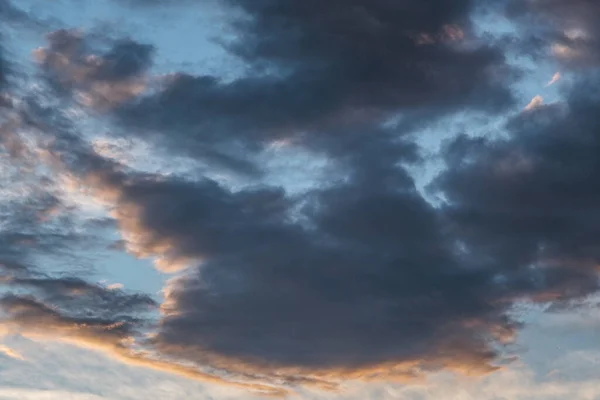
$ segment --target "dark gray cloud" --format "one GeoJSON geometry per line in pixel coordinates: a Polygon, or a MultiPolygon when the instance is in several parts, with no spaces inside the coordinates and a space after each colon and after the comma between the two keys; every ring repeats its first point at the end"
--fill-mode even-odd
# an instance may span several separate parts
{"type": "Polygon", "coordinates": [[[28,29],[35,29],[40,28],[45,24],[38,20],[26,11],[16,6],[14,2],[10,0],[0,0],[0,31],[0,108],[5,107],[7,102],[3,92],[11,74],[18,72],[18,68],[9,59],[5,45],[5,38],[15,34],[13,32],[8,32],[10,28],[20,27],[24,27],[28,29]]]}
{"type": "MultiPolygon", "coordinates": [[[[39,329],[52,321],[76,332],[78,326],[85,326],[93,330],[101,330],[110,326],[120,332],[127,324],[127,330],[141,329],[143,321],[137,314],[156,308],[155,302],[148,296],[102,286],[76,276],[84,270],[87,276],[91,270],[87,263],[101,239],[97,232],[89,230],[86,222],[76,221],[76,215],[55,194],[55,188],[50,180],[35,173],[35,168],[40,166],[40,159],[32,160],[34,151],[25,144],[15,118],[10,128],[0,131],[0,159],[3,170],[3,190],[0,209],[0,285],[2,293],[0,303],[3,313],[1,327],[24,324],[29,324],[39,329]],[[85,255],[81,255],[81,249],[85,249],[85,255]]],[[[52,136],[60,145],[57,129],[52,136]]]]}
{"type": "Polygon", "coordinates": [[[5,22],[23,22],[31,20],[30,16],[24,11],[15,6],[11,0],[0,0],[0,18],[5,22]]]}
{"type": "Polygon", "coordinates": [[[53,68],[56,72],[60,68],[55,64],[61,62],[78,64],[82,68],[90,68],[87,78],[91,80],[121,80],[143,74],[151,65],[154,48],[150,45],[137,43],[129,39],[121,39],[112,42],[110,48],[99,55],[95,53],[94,45],[99,46],[103,37],[87,37],[79,31],[62,29],[49,33],[46,37],[49,45],[45,50],[47,62],[45,66],[53,68]]]}
{"type": "MultiPolygon", "coordinates": [[[[2,91],[7,83],[9,71],[9,64],[6,58],[6,52],[4,46],[3,38],[4,32],[0,29],[0,96],[3,95],[2,91]]],[[[4,20],[10,15],[11,7],[11,3],[7,1],[0,1],[0,20],[4,20]]]]}
{"type": "Polygon", "coordinates": [[[356,373],[365,376],[409,375],[442,368],[483,372],[502,355],[502,345],[510,343],[521,324],[508,315],[520,300],[565,307],[597,292],[598,237],[595,182],[600,174],[595,155],[598,149],[597,99],[586,81],[572,93],[567,112],[557,106],[535,109],[512,119],[510,140],[458,139],[444,150],[448,167],[433,186],[447,197],[449,203],[436,210],[416,192],[413,181],[400,164],[414,159],[413,148],[404,144],[392,145],[385,132],[362,132],[348,135],[343,143],[329,144],[330,152],[349,166],[350,178],[343,184],[308,194],[299,216],[288,211],[293,204],[281,191],[229,192],[212,183],[131,179],[99,185],[119,193],[117,205],[136,212],[121,215],[121,229],[143,234],[147,241],[139,244],[150,254],[200,262],[201,266],[171,286],[167,302],[174,312],[165,314],[153,344],[166,353],[194,361],[260,370],[332,376],[356,373]]]}
{"type": "MultiPolygon", "coordinates": [[[[146,91],[152,92],[153,85],[147,73],[152,63],[154,52],[153,46],[136,42],[130,39],[113,40],[99,35],[87,35],[74,30],[58,30],[47,35],[48,47],[36,50],[36,57],[41,66],[48,83],[59,95],[75,96],[79,103],[101,111],[109,110],[129,102],[146,91]],[[99,50],[109,42],[109,50],[99,50]]],[[[211,146],[191,146],[192,153],[196,158],[207,160],[215,165],[250,175],[258,175],[258,168],[244,157],[239,151],[211,146]]],[[[181,82],[184,91],[196,86],[193,78],[186,79],[182,76],[174,79],[181,82]]],[[[193,113],[190,102],[182,112],[188,114],[193,113]]],[[[152,118],[156,110],[149,110],[143,119],[152,118]]],[[[166,142],[161,143],[169,145],[173,140],[163,136],[166,142]]],[[[167,113],[176,115],[181,112],[173,109],[167,113]]],[[[185,148],[187,144],[176,146],[180,149],[185,148]]],[[[190,100],[184,98],[179,101],[184,103],[190,100]]],[[[161,114],[164,106],[159,106],[161,114]]],[[[143,126],[135,127],[136,131],[143,126]]],[[[172,89],[177,90],[174,83],[172,89]]]]}
{"type": "Polygon", "coordinates": [[[149,295],[133,293],[126,293],[122,289],[105,287],[88,282],[80,278],[66,277],[28,276],[30,277],[14,277],[7,282],[13,287],[21,287],[31,290],[43,299],[45,304],[60,305],[64,308],[74,308],[76,313],[91,314],[108,318],[123,317],[129,314],[142,311],[149,311],[157,305],[149,295]]]}
{"type": "Polygon", "coordinates": [[[151,64],[154,48],[150,45],[140,44],[131,40],[120,40],[115,43],[111,49],[102,56],[103,61],[93,75],[96,79],[109,80],[129,78],[137,76],[144,73],[151,64]]]}
{"type": "MultiPolygon", "coordinates": [[[[156,311],[157,303],[148,295],[126,291],[118,287],[92,283],[88,278],[75,276],[83,259],[76,255],[67,260],[66,266],[62,264],[52,265],[57,259],[61,261],[83,244],[87,254],[95,248],[87,241],[88,237],[80,232],[73,232],[67,220],[56,221],[55,207],[62,205],[57,199],[49,196],[31,197],[19,199],[12,203],[2,204],[2,225],[0,229],[0,308],[2,315],[0,322],[0,334],[19,334],[34,338],[45,337],[99,350],[128,364],[177,374],[205,382],[226,384],[269,395],[282,396],[287,392],[279,387],[255,383],[243,375],[235,382],[230,374],[227,379],[214,371],[204,372],[200,369],[182,365],[159,355],[139,351],[144,343],[144,337],[153,326],[149,311],[156,311]]],[[[42,113],[29,118],[30,126],[47,130],[43,133],[50,135],[50,126],[56,129],[52,149],[69,152],[68,159],[77,159],[83,155],[77,150],[82,141],[68,130],[60,131],[58,125],[48,125],[52,119],[41,121],[42,113]]],[[[109,169],[111,162],[98,157],[90,159],[94,169],[109,169]]],[[[118,173],[109,174],[104,178],[117,179],[118,173]]],[[[55,168],[56,164],[47,158],[47,166],[55,168]]],[[[101,242],[99,237],[94,237],[94,246],[101,242]]]]}
{"type": "Polygon", "coordinates": [[[247,16],[233,23],[238,38],[225,46],[247,65],[247,75],[228,83],[220,81],[218,77],[178,74],[165,81],[164,87],[156,93],[139,97],[117,110],[118,118],[131,132],[162,139],[166,145],[195,152],[199,149],[228,147],[236,143],[247,150],[261,146],[262,141],[309,132],[322,133],[334,127],[347,126],[366,120],[376,123],[393,114],[421,112],[431,116],[466,107],[487,110],[501,110],[512,101],[507,86],[507,70],[501,51],[478,41],[473,36],[470,25],[471,1],[464,0],[450,3],[439,1],[403,2],[355,0],[351,2],[275,1],[225,1],[247,16]]]}
{"type": "Polygon", "coordinates": [[[119,289],[112,289],[92,284],[76,278],[46,278],[14,278],[2,283],[11,290],[0,299],[0,308],[8,315],[2,322],[2,326],[11,325],[28,325],[42,330],[45,323],[48,323],[47,329],[52,330],[54,325],[59,326],[76,331],[78,327],[95,332],[102,340],[101,335],[112,336],[116,334],[120,340],[141,335],[144,322],[143,315],[155,307],[154,301],[147,296],[136,294],[129,294],[119,289]],[[31,292],[22,289],[34,289],[31,292]]]}
{"type": "Polygon", "coordinates": [[[443,210],[451,224],[453,234],[462,242],[465,252],[491,271],[496,271],[498,282],[525,292],[546,286],[553,289],[547,294],[552,298],[563,299],[583,297],[598,290],[597,269],[600,253],[596,238],[599,232],[598,205],[600,193],[595,182],[600,175],[597,153],[600,148],[600,127],[597,116],[599,104],[595,90],[599,82],[597,77],[585,76],[570,94],[566,104],[556,104],[534,109],[516,117],[509,124],[510,138],[501,140],[473,139],[462,137],[449,144],[445,152],[448,169],[436,180],[435,187],[443,191],[449,201],[443,210]]]}
{"type": "Polygon", "coordinates": [[[137,316],[155,307],[155,302],[150,297],[140,294],[130,294],[120,289],[113,289],[94,284],[73,276],[78,270],[78,265],[70,265],[70,269],[60,274],[48,272],[58,267],[46,264],[54,262],[48,256],[66,257],[65,261],[75,263],[83,261],[68,255],[79,245],[86,242],[86,238],[71,232],[64,220],[59,224],[43,221],[48,211],[57,205],[56,199],[46,197],[40,198],[31,198],[19,204],[2,204],[2,226],[0,230],[0,283],[2,290],[0,306],[4,313],[0,326],[11,328],[15,326],[28,325],[37,329],[53,329],[54,325],[76,332],[78,326],[97,333],[104,331],[105,335],[131,335],[142,328],[144,320],[137,316]]]}
{"type": "Polygon", "coordinates": [[[65,91],[70,94],[75,94],[80,102],[95,108],[105,109],[113,107],[136,96],[146,88],[145,72],[151,66],[154,49],[151,45],[141,44],[128,39],[113,41],[109,49],[99,54],[97,48],[106,38],[85,37],[81,32],[70,30],[58,30],[47,35],[48,47],[36,50],[35,55],[50,83],[61,92],[65,91]]]}
{"type": "Polygon", "coordinates": [[[4,57],[4,51],[0,46],[0,89],[1,89],[5,86],[7,82],[8,68],[7,62],[4,57]]]}
{"type": "MultiPolygon", "coordinates": [[[[160,268],[175,270],[187,265],[190,269],[169,287],[159,329],[149,344],[166,355],[243,373],[267,373],[293,381],[300,376],[319,377],[368,376],[372,378],[417,376],[421,373],[445,368],[462,371],[479,372],[491,371],[503,345],[511,342],[519,324],[507,315],[516,300],[546,298],[557,286],[555,282],[527,287],[498,284],[495,270],[460,252],[454,237],[448,234],[443,216],[419,195],[411,178],[399,163],[415,161],[415,147],[401,141],[392,146],[388,132],[361,132],[347,133],[348,140],[330,148],[351,171],[346,182],[332,188],[314,191],[299,203],[280,190],[267,187],[233,192],[209,180],[196,182],[132,173],[91,153],[81,151],[76,159],[57,153],[64,167],[99,196],[114,202],[115,216],[133,254],[160,258],[160,268]]],[[[535,279],[535,273],[522,272],[523,283],[535,279]]]]}
{"type": "MultiPolygon", "coordinates": [[[[157,331],[143,344],[165,356],[253,376],[263,374],[290,382],[346,377],[378,378],[411,377],[442,369],[475,372],[492,371],[521,325],[509,312],[521,300],[565,306],[598,290],[594,269],[598,258],[594,181],[600,173],[596,166],[596,99],[579,87],[572,93],[567,112],[554,106],[539,107],[514,118],[509,125],[512,136],[504,140],[458,138],[443,150],[448,167],[431,189],[443,193],[449,202],[438,209],[423,199],[406,167],[420,162],[419,151],[397,127],[382,127],[386,118],[400,113],[409,118],[403,129],[458,109],[497,112],[511,103],[509,79],[501,50],[476,41],[469,21],[475,2],[356,0],[319,2],[311,0],[233,0],[226,2],[247,14],[235,24],[239,37],[227,47],[247,64],[247,75],[226,83],[215,77],[178,74],[165,78],[160,88],[135,87],[144,80],[152,60],[152,47],[129,40],[114,43],[110,50],[97,52],[92,39],[67,30],[50,33],[47,47],[38,53],[41,66],[57,89],[90,97],[92,106],[109,105],[118,131],[157,139],[172,151],[231,162],[241,159],[239,168],[262,168],[247,162],[248,152],[261,149],[266,141],[297,136],[303,149],[327,154],[344,172],[345,179],[328,188],[319,188],[292,198],[281,188],[267,185],[235,191],[208,179],[192,180],[136,172],[92,152],[72,128],[53,113],[32,102],[21,120],[53,139],[42,154],[56,176],[67,176],[111,204],[126,250],[139,257],[155,258],[158,268],[183,274],[169,284],[157,331]]],[[[132,361],[126,340],[139,333],[138,311],[153,304],[148,297],[115,291],[74,278],[50,275],[21,276],[25,267],[18,258],[6,263],[7,284],[28,294],[13,294],[0,301],[14,323],[39,330],[43,321],[58,335],[73,336],[82,322],[85,339],[108,344],[115,353],[132,361]]],[[[0,241],[10,250],[20,230],[11,228],[0,241]]]]}
{"type": "MultiPolygon", "coordinates": [[[[89,317],[72,317],[67,315],[53,307],[30,296],[21,296],[11,294],[3,296],[0,300],[0,308],[9,315],[8,323],[16,323],[22,326],[29,326],[43,329],[45,324],[46,329],[51,331],[57,328],[61,330],[64,335],[68,337],[69,331],[75,332],[80,329],[82,336],[96,337],[100,340],[104,340],[108,343],[113,339],[121,340],[130,336],[133,332],[132,325],[129,323],[112,319],[104,319],[91,316],[89,317]]],[[[3,324],[7,323],[6,319],[3,324]]]]}
{"type": "Polygon", "coordinates": [[[174,373],[212,384],[219,383],[254,391],[258,394],[262,394],[271,397],[282,397],[289,393],[285,389],[253,382],[229,381],[217,375],[205,373],[200,370],[152,357],[147,354],[131,348],[140,334],[138,321],[116,317],[104,318],[92,315],[86,316],[73,316],[61,309],[29,296],[11,294],[0,297],[0,307],[4,313],[4,317],[0,324],[3,333],[11,332],[20,333],[33,338],[45,337],[52,339],[56,339],[101,351],[123,362],[137,367],[152,368],[163,372],[174,373]]]}
{"type": "MultiPolygon", "coordinates": [[[[164,80],[163,87],[119,103],[112,114],[130,133],[166,137],[170,148],[198,155],[198,149],[236,156],[235,149],[260,149],[265,141],[299,135],[305,148],[326,153],[346,171],[347,179],[328,189],[316,189],[299,199],[288,197],[283,189],[266,186],[235,192],[209,180],[194,181],[136,173],[90,151],[78,140],[68,140],[50,150],[59,173],[72,176],[98,196],[111,203],[128,251],[140,257],[155,257],[159,268],[186,272],[169,286],[159,328],[148,344],[168,356],[245,373],[265,373],[289,379],[350,376],[385,377],[410,377],[445,368],[471,372],[491,371],[520,325],[508,315],[516,301],[575,300],[593,290],[580,275],[558,267],[544,275],[511,262],[487,264],[486,247],[469,243],[449,211],[436,209],[420,195],[404,164],[419,162],[418,150],[394,129],[380,127],[385,118],[397,113],[435,117],[453,110],[476,109],[495,113],[512,102],[501,50],[476,42],[469,21],[473,5],[470,1],[445,2],[333,1],[327,3],[259,0],[228,2],[248,14],[238,25],[239,39],[228,44],[231,51],[247,63],[248,75],[226,84],[215,77],[177,74],[164,80]]],[[[83,86],[96,82],[99,68],[89,68],[87,58],[76,55],[81,39],[65,31],[51,35],[45,65],[53,72],[52,55],[87,71],[80,82],[67,73],[66,80],[83,86]]],[[[134,54],[119,65],[109,53],[100,57],[121,80],[127,70],[136,77],[144,73],[150,59],[136,56],[139,46],[131,42],[123,54],[134,54]]],[[[451,195],[455,185],[441,187],[451,195]]]]}
{"type": "Polygon", "coordinates": [[[508,15],[521,24],[520,41],[525,39],[529,42],[528,51],[538,56],[552,53],[562,65],[569,68],[578,68],[596,66],[600,63],[600,30],[596,22],[600,14],[600,6],[597,2],[584,0],[552,0],[546,1],[524,0],[514,0],[508,2],[508,15]]]}
{"type": "Polygon", "coordinates": [[[19,264],[29,262],[38,254],[51,254],[58,255],[70,252],[75,245],[86,242],[89,238],[75,234],[71,229],[68,219],[63,219],[58,223],[43,224],[42,221],[48,213],[52,211],[58,204],[55,197],[43,193],[34,195],[22,201],[7,201],[0,204],[0,213],[3,222],[0,232],[0,262],[10,264],[19,264]]]}

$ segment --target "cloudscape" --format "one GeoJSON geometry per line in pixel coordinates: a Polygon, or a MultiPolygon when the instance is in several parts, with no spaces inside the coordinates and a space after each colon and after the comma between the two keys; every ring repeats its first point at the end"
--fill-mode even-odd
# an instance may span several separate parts
{"type": "Polygon", "coordinates": [[[600,327],[600,187],[600,28],[600,3],[578,0],[61,0],[0,0],[0,397],[8,399],[319,399],[498,400],[600,399],[597,332],[600,327]]]}

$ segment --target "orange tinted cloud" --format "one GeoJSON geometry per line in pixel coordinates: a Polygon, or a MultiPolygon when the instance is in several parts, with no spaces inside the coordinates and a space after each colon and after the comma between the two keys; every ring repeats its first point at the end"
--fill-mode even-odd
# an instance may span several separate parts
{"type": "Polygon", "coordinates": [[[539,95],[536,95],[527,105],[524,109],[525,111],[529,111],[539,107],[543,105],[544,101],[543,97],[539,95]]]}
{"type": "MultiPolygon", "coordinates": [[[[83,105],[101,110],[110,109],[139,95],[146,89],[146,78],[143,70],[144,66],[139,66],[139,71],[132,73],[120,67],[118,57],[111,58],[110,52],[103,55],[90,54],[86,48],[85,35],[79,31],[58,30],[47,35],[48,47],[36,49],[33,53],[34,59],[41,65],[63,86],[72,91],[76,99],[83,105]]],[[[132,44],[130,49],[124,48],[120,57],[126,56],[127,50],[132,52],[137,49],[132,44]]]]}
{"type": "Polygon", "coordinates": [[[24,361],[25,359],[22,355],[13,349],[5,345],[0,345],[0,354],[4,354],[4,355],[13,359],[18,360],[24,361]]]}
{"type": "MultiPolygon", "coordinates": [[[[199,369],[151,357],[149,353],[131,348],[136,342],[133,332],[129,330],[126,323],[104,321],[99,319],[73,318],[62,315],[58,312],[30,298],[4,298],[3,309],[9,316],[0,322],[0,334],[19,334],[33,340],[56,340],[103,352],[118,360],[130,365],[154,369],[162,372],[173,373],[203,382],[215,384],[225,384],[229,386],[249,390],[270,396],[281,397],[287,394],[287,390],[279,387],[258,383],[239,381],[204,372],[199,369]]],[[[14,358],[21,358],[17,353],[5,348],[0,348],[3,353],[14,358]]]]}

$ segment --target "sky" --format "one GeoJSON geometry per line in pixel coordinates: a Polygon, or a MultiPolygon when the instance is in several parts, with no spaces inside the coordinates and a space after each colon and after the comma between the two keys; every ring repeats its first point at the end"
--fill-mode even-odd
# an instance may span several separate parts
{"type": "Polygon", "coordinates": [[[600,96],[600,3],[581,0],[0,0],[0,399],[138,400],[143,399],[438,400],[599,400],[600,264],[600,96]]]}

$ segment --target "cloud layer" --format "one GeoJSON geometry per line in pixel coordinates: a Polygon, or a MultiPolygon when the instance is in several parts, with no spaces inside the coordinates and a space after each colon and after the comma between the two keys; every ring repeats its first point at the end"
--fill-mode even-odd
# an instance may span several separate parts
{"type": "Polygon", "coordinates": [[[126,362],[211,381],[231,380],[247,388],[280,396],[288,393],[276,385],[314,384],[327,389],[346,379],[415,379],[440,369],[479,375],[493,371],[513,355],[512,345],[523,323],[512,312],[522,302],[563,307],[581,302],[598,291],[597,200],[598,101],[593,19],[600,10],[588,2],[523,2],[509,6],[507,13],[517,28],[523,52],[531,51],[532,36],[552,50],[538,57],[549,65],[558,62],[577,75],[559,103],[543,104],[541,95],[520,111],[512,85],[520,78],[519,66],[508,62],[501,44],[478,35],[473,18],[484,1],[367,1],[227,0],[236,36],[222,44],[247,67],[242,75],[232,80],[190,72],[158,76],[153,70],[159,48],[135,40],[62,29],[46,35],[47,44],[33,53],[43,80],[5,111],[7,124],[0,137],[13,191],[21,184],[38,197],[6,201],[6,221],[0,231],[0,253],[7,294],[0,299],[6,317],[3,326],[31,335],[53,336],[98,347],[126,362]],[[86,241],[81,226],[88,227],[99,242],[106,236],[62,201],[66,187],[80,190],[106,210],[130,255],[151,259],[160,271],[176,275],[167,284],[157,321],[150,325],[147,310],[157,305],[151,297],[89,282],[71,271],[48,271],[39,256],[62,256],[86,241]],[[184,155],[194,166],[210,164],[215,176],[145,173],[94,151],[93,137],[82,120],[107,128],[112,137],[143,139],[174,156],[184,155]],[[268,166],[258,161],[274,144],[326,158],[341,178],[297,194],[268,181],[268,166]],[[498,120],[504,137],[438,132],[447,139],[436,157],[445,164],[427,188],[443,201],[435,205],[418,189],[420,177],[413,174],[427,162],[419,133],[443,119],[467,112],[498,120]],[[215,177],[226,171],[252,180],[252,185],[235,186],[215,177]]]}

